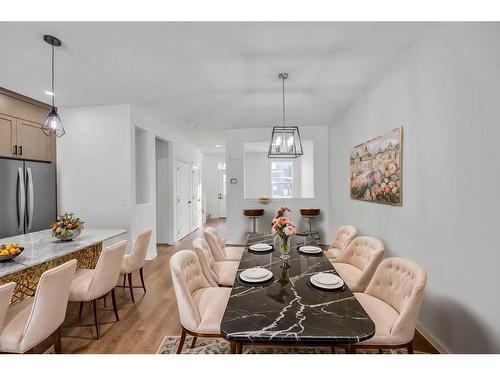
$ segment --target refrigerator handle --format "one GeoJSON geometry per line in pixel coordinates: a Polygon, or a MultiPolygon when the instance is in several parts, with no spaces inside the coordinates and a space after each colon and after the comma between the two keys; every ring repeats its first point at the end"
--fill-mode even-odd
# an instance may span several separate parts
{"type": "Polygon", "coordinates": [[[20,231],[24,231],[25,209],[25,185],[23,173],[23,168],[19,167],[18,170],[18,182],[19,186],[18,193],[18,230],[20,231]]]}
{"type": "Polygon", "coordinates": [[[27,198],[28,196],[28,214],[27,229],[31,229],[33,224],[33,211],[34,205],[33,184],[33,179],[32,175],[31,168],[27,168],[28,193],[27,198]]]}

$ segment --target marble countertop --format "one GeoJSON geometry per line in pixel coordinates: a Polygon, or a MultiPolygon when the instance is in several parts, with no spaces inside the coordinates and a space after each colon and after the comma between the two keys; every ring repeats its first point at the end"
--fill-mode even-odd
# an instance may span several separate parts
{"type": "Polygon", "coordinates": [[[127,230],[105,229],[85,229],[80,236],[72,241],[65,242],[57,240],[51,236],[51,230],[47,230],[0,239],[0,244],[16,243],[25,248],[23,252],[13,260],[9,262],[0,263],[0,277],[46,262],[64,255],[72,253],[101,242],[126,234],[127,230]]]}
{"type": "MultiPolygon", "coordinates": [[[[236,279],[221,324],[221,333],[227,340],[245,342],[275,343],[336,344],[351,344],[366,340],[375,334],[375,325],[347,286],[340,292],[322,291],[309,284],[309,277],[318,272],[329,272],[338,274],[325,255],[304,255],[298,252],[297,247],[303,244],[304,240],[298,237],[298,244],[292,243],[288,268],[282,268],[279,249],[267,254],[258,254],[250,253],[247,246],[240,262],[238,273],[248,268],[256,266],[267,268],[273,272],[274,278],[265,286],[244,285],[236,279]]],[[[246,246],[259,242],[272,243],[272,235],[250,234],[246,246]]],[[[313,240],[309,237],[307,244],[314,244],[313,240]]]]}

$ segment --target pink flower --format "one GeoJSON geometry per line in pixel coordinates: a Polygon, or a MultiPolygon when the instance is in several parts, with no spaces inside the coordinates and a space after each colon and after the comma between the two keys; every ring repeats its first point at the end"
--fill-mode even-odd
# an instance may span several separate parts
{"type": "Polygon", "coordinates": [[[294,235],[296,231],[295,228],[296,227],[291,226],[287,226],[284,231],[287,236],[289,236],[294,235]]]}
{"type": "Polygon", "coordinates": [[[389,187],[392,189],[395,185],[396,184],[392,181],[390,182],[389,183],[389,187]]]}
{"type": "Polygon", "coordinates": [[[385,186],[384,191],[385,192],[387,193],[391,190],[389,186],[387,186],[389,185],[385,186]]]}
{"type": "Polygon", "coordinates": [[[277,222],[280,224],[286,224],[288,221],[289,220],[285,217],[280,217],[277,222]]]}

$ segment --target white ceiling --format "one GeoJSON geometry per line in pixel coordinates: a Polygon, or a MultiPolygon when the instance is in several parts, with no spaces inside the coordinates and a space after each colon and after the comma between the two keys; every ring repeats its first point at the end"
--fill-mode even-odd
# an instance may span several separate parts
{"type": "Polygon", "coordinates": [[[223,144],[225,128],[264,127],[280,123],[282,110],[281,84],[277,77],[278,72],[286,71],[291,75],[286,82],[287,122],[302,125],[327,125],[378,76],[384,72],[431,24],[425,23],[207,23],[52,23],[0,23],[0,86],[45,101],[50,99],[43,93],[50,88],[50,47],[42,41],[42,35],[47,33],[59,37],[63,42],[56,55],[57,105],[63,106],[118,104],[128,103],[144,105],[171,125],[181,128],[188,137],[206,152],[219,151],[214,144],[223,144]]]}

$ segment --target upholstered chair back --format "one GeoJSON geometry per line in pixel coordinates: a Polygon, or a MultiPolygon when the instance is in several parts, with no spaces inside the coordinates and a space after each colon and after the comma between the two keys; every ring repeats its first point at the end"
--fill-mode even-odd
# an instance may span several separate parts
{"type": "Polygon", "coordinates": [[[86,300],[92,300],[100,297],[108,293],[115,287],[120,274],[122,261],[126,250],[127,241],[125,240],[103,249],[97,262],[91,282],[90,282],[86,300]]]}
{"type": "Polygon", "coordinates": [[[424,291],[426,285],[427,275],[425,269],[419,265],[409,260],[395,257],[383,260],[378,267],[365,292],[366,293],[383,301],[392,306],[400,315],[392,328],[391,335],[396,335],[402,337],[407,337],[409,342],[413,337],[424,291]]]}
{"type": "Polygon", "coordinates": [[[149,229],[139,234],[135,242],[131,253],[126,266],[128,272],[131,273],[136,271],[143,267],[144,265],[150,239],[152,233],[152,229],[149,229]]]}
{"type": "Polygon", "coordinates": [[[18,349],[22,352],[28,350],[45,339],[60,327],[65,318],[67,305],[72,281],[76,270],[77,261],[74,259],[61,265],[44,272],[40,278],[35,294],[30,314],[18,349]]]}
{"type": "Polygon", "coordinates": [[[225,247],[224,243],[222,239],[218,234],[215,228],[211,227],[204,228],[204,236],[212,252],[215,261],[222,261],[226,260],[227,256],[224,247],[225,247]]]}
{"type": "Polygon", "coordinates": [[[16,283],[12,282],[6,284],[0,285],[0,335],[3,328],[4,321],[6,314],[7,311],[11,301],[12,295],[16,285],[16,283]]]}
{"type": "Polygon", "coordinates": [[[170,263],[171,273],[177,302],[180,320],[183,327],[195,333],[200,322],[200,315],[193,301],[192,294],[202,288],[207,288],[211,287],[202,270],[198,256],[192,250],[182,250],[171,256],[170,263]]]}
{"type": "Polygon", "coordinates": [[[343,251],[357,235],[357,230],[354,226],[346,225],[348,226],[343,226],[339,228],[334,237],[332,241],[330,246],[339,250],[343,251]]]}
{"type": "Polygon", "coordinates": [[[351,264],[363,272],[357,284],[363,289],[368,285],[377,267],[383,258],[384,250],[383,244],[378,238],[364,236],[354,238],[340,256],[334,262],[351,264]]]}
{"type": "Polygon", "coordinates": [[[212,252],[207,242],[202,238],[196,238],[192,244],[195,252],[199,259],[203,273],[210,284],[214,287],[218,286],[219,282],[220,282],[215,265],[215,260],[213,256],[212,252]]]}

